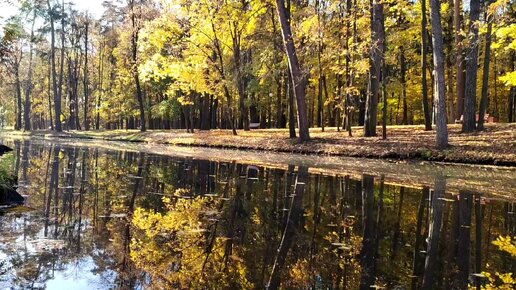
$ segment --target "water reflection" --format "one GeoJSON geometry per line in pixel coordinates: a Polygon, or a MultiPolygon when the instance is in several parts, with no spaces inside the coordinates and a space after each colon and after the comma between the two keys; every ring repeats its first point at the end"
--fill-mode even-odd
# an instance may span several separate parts
{"type": "Polygon", "coordinates": [[[360,181],[347,176],[329,176],[313,173],[305,166],[288,166],[286,170],[187,158],[173,158],[134,152],[104,151],[97,148],[36,144],[25,141],[15,141],[13,169],[19,177],[19,192],[27,198],[26,206],[34,210],[6,212],[0,218],[0,287],[15,289],[65,289],[73,285],[75,289],[169,289],[173,288],[232,289],[244,288],[291,289],[369,289],[373,287],[408,289],[466,289],[468,284],[479,287],[487,281],[479,275],[482,271],[514,272],[515,260],[492,245],[491,241],[502,235],[514,236],[515,225],[513,203],[484,196],[478,192],[460,192],[457,196],[446,192],[446,177],[437,175],[433,188],[416,189],[384,183],[383,176],[363,175],[360,181]]]}

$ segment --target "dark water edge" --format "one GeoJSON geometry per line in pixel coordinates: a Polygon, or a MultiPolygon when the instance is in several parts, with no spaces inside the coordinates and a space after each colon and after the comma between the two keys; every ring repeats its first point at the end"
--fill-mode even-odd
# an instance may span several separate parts
{"type": "Polygon", "coordinates": [[[140,151],[105,148],[83,144],[6,140],[14,148],[12,169],[18,177],[18,192],[26,198],[25,209],[0,216],[0,288],[5,289],[80,289],[278,289],[369,289],[374,286],[392,289],[465,289],[468,284],[479,286],[487,282],[480,272],[514,272],[516,260],[491,243],[500,236],[514,236],[516,226],[514,214],[514,176],[510,171],[479,169],[475,180],[473,170],[460,173],[443,166],[395,164],[380,166],[354,160],[354,169],[339,167],[339,159],[282,159],[275,156],[231,157],[235,153],[210,151],[198,158],[180,151],[175,157],[152,154],[165,148],[156,147],[140,151]]]}

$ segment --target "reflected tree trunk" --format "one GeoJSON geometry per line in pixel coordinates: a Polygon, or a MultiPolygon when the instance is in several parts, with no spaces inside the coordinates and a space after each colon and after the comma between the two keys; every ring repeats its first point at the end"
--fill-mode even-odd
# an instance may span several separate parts
{"type": "Polygon", "coordinates": [[[436,284],[436,274],[439,256],[439,243],[441,231],[443,211],[443,207],[444,203],[443,198],[445,194],[446,186],[446,181],[444,177],[439,175],[436,178],[434,191],[431,194],[430,223],[427,241],[427,251],[424,274],[421,289],[432,289],[436,284]]]}
{"type": "Polygon", "coordinates": [[[287,220],[279,247],[274,262],[269,280],[267,289],[279,289],[281,284],[281,276],[286,260],[287,255],[298,232],[302,228],[303,210],[303,201],[306,184],[308,181],[308,167],[302,166],[298,167],[297,179],[295,185],[295,189],[294,193],[291,197],[291,202],[287,220]]]}
{"type": "Polygon", "coordinates": [[[374,217],[375,204],[374,193],[374,177],[370,175],[363,175],[362,180],[362,218],[363,234],[362,249],[360,255],[360,263],[362,267],[362,272],[360,285],[360,289],[364,290],[369,289],[373,286],[375,279],[375,263],[377,243],[377,222],[374,217]]]}

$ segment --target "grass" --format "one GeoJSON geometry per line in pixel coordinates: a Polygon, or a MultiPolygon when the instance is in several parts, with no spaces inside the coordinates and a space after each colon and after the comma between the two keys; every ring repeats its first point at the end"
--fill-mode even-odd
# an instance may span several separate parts
{"type": "MultiPolygon", "coordinates": [[[[294,153],[339,156],[398,159],[402,160],[413,159],[474,164],[516,166],[516,124],[486,124],[486,131],[465,134],[460,132],[460,125],[449,125],[449,131],[450,147],[444,150],[438,150],[434,149],[435,139],[435,131],[424,131],[424,126],[388,126],[388,139],[382,141],[381,137],[364,138],[361,127],[353,127],[353,137],[349,137],[347,132],[339,132],[334,128],[327,128],[323,133],[320,128],[311,129],[311,141],[302,143],[295,139],[290,139],[286,129],[264,129],[247,131],[239,130],[237,136],[233,136],[229,130],[196,131],[196,133],[187,133],[183,130],[152,130],[145,132],[130,130],[91,131],[87,132],[77,131],[58,133],[47,131],[22,132],[8,131],[1,132],[0,135],[23,135],[50,138],[77,138],[111,140],[131,142],[142,142],[183,146],[191,146],[294,153]]],[[[381,136],[381,127],[377,131],[381,136]]]]}

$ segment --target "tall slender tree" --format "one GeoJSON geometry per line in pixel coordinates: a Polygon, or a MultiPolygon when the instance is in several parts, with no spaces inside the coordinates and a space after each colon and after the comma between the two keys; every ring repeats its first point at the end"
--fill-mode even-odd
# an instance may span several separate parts
{"type": "Polygon", "coordinates": [[[435,76],[434,93],[435,98],[434,101],[436,109],[436,146],[438,149],[442,149],[448,146],[447,114],[446,109],[445,71],[444,66],[445,59],[444,56],[444,48],[442,32],[440,6],[440,0],[430,0],[431,6],[431,14],[432,34],[433,50],[434,72],[435,76]]]}
{"type": "Polygon", "coordinates": [[[469,32],[468,46],[466,56],[466,75],[464,107],[462,131],[466,133],[473,132],[476,128],[476,110],[477,88],[477,74],[479,43],[478,44],[479,25],[478,21],[480,12],[480,0],[470,0],[470,7],[469,32]]]}
{"type": "Polygon", "coordinates": [[[488,91],[489,81],[491,52],[492,32],[493,23],[492,14],[488,12],[486,19],[487,19],[488,25],[485,42],[483,72],[481,99],[479,109],[479,114],[477,130],[484,130],[484,118],[486,113],[488,101],[488,91]]]}
{"type": "Polygon", "coordinates": [[[297,103],[299,130],[299,139],[302,141],[307,141],[310,139],[308,121],[306,109],[306,102],[305,98],[306,94],[306,78],[303,74],[297,56],[292,34],[290,22],[287,19],[286,9],[284,0],[276,0],[276,6],[280,22],[284,44],[286,50],[294,91],[297,103]]]}
{"type": "Polygon", "coordinates": [[[145,108],[144,103],[142,87],[141,86],[138,68],[138,45],[140,26],[141,11],[141,7],[136,5],[136,0],[129,0],[130,17],[131,31],[132,71],[136,89],[136,98],[138,102],[138,106],[140,115],[140,131],[144,132],[146,129],[145,108]]]}
{"type": "Polygon", "coordinates": [[[366,101],[366,106],[364,128],[364,136],[369,137],[376,136],[377,115],[378,107],[378,103],[380,92],[380,84],[381,70],[384,51],[385,34],[384,27],[384,13],[383,2],[379,0],[373,0],[371,10],[371,34],[370,65],[368,91],[366,101]]]}
{"type": "Polygon", "coordinates": [[[421,62],[422,82],[421,80],[422,88],[422,102],[424,114],[425,124],[425,130],[429,131],[432,130],[432,123],[430,110],[428,100],[427,72],[427,48],[428,50],[427,29],[426,0],[421,0],[421,13],[422,17],[421,24],[421,62]]]}
{"type": "Polygon", "coordinates": [[[456,56],[457,77],[456,78],[457,105],[457,110],[456,114],[457,118],[461,118],[463,114],[464,107],[465,89],[465,81],[464,62],[463,47],[462,24],[463,20],[462,15],[462,4],[461,0],[455,0],[454,5],[454,20],[455,34],[456,56]]]}

